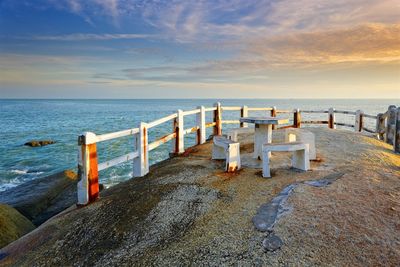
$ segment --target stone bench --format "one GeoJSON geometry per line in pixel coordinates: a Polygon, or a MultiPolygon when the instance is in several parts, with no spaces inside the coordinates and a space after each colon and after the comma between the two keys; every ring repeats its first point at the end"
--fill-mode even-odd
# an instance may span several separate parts
{"type": "Polygon", "coordinates": [[[285,142],[294,142],[296,141],[304,143],[309,144],[309,156],[310,160],[316,160],[316,156],[315,139],[315,135],[311,132],[303,129],[287,128],[289,129],[285,129],[285,142]]]}
{"type": "Polygon", "coordinates": [[[292,167],[302,170],[306,171],[310,169],[309,156],[309,144],[304,143],[300,142],[289,142],[285,143],[263,144],[262,150],[263,172],[262,170],[263,177],[271,177],[270,170],[270,152],[293,152],[292,161],[292,167]]]}
{"type": "Polygon", "coordinates": [[[255,130],[254,127],[244,127],[242,128],[238,128],[230,129],[227,134],[228,139],[233,140],[231,141],[237,142],[238,140],[238,134],[244,134],[248,133],[249,134],[253,133],[253,135],[255,130]]]}
{"type": "Polygon", "coordinates": [[[240,151],[240,144],[229,139],[223,136],[214,136],[213,141],[212,155],[212,159],[226,159],[225,170],[228,172],[233,172],[241,168],[240,151]]]}

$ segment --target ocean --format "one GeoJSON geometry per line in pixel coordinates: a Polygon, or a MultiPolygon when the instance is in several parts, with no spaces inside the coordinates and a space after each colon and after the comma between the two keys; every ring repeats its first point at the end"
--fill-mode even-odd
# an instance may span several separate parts
{"type": "MultiPolygon", "coordinates": [[[[364,99],[226,99],[219,100],[210,99],[138,99],[134,100],[0,100],[0,192],[25,182],[42,177],[67,169],[76,169],[77,163],[77,136],[86,131],[90,131],[99,134],[107,133],[137,127],[140,121],[149,122],[173,113],[178,109],[191,110],[201,105],[211,107],[218,100],[222,105],[239,106],[246,105],[250,107],[268,107],[275,106],[279,109],[290,109],[299,108],[304,110],[336,108],[342,110],[355,111],[360,109],[369,114],[374,115],[378,113],[385,112],[390,104],[399,105],[399,99],[382,99],[378,100],[364,99]],[[24,145],[27,141],[37,139],[51,139],[57,143],[51,145],[33,148],[24,145]]],[[[99,143],[98,148],[99,163],[133,151],[134,147],[133,136],[99,143]]],[[[100,172],[100,182],[108,187],[132,177],[132,162],[128,162],[100,172]]],[[[150,153],[149,157],[151,165],[167,158],[171,148],[171,143],[166,143],[150,153]]],[[[149,131],[149,142],[172,131],[172,123],[166,123],[149,131]]],[[[354,116],[336,114],[336,121],[354,124],[354,116]]],[[[315,119],[326,120],[327,114],[304,114],[302,119],[307,120],[315,119]]],[[[227,111],[223,113],[223,120],[239,119],[239,112],[227,111]]],[[[195,115],[185,117],[185,129],[195,125],[195,115]]],[[[195,133],[185,137],[185,147],[192,146],[195,142],[195,133]]],[[[370,129],[375,129],[375,121],[367,118],[366,124],[370,129]]],[[[251,115],[265,115],[265,112],[251,112],[251,115]]],[[[207,122],[211,122],[211,112],[207,112],[207,122]]],[[[238,126],[232,125],[223,125],[224,129],[238,126]]],[[[289,115],[282,114],[279,116],[284,117],[289,115]]],[[[210,128],[206,134],[211,134],[210,128]]]]}

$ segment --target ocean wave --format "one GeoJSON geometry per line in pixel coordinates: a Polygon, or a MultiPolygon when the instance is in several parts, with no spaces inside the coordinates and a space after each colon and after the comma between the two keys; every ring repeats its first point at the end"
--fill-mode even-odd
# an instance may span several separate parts
{"type": "Polygon", "coordinates": [[[109,188],[122,182],[130,179],[133,178],[133,172],[131,171],[127,171],[119,174],[113,173],[107,175],[107,179],[105,179],[102,181],[101,182],[104,186],[105,188],[109,188]]]}
{"type": "Polygon", "coordinates": [[[31,171],[28,169],[22,170],[14,169],[9,171],[14,174],[25,175],[39,175],[45,173],[41,171],[31,171]]]}
{"type": "Polygon", "coordinates": [[[3,183],[5,184],[0,184],[0,192],[5,191],[12,188],[17,186],[19,184],[13,183],[3,183]]]}
{"type": "Polygon", "coordinates": [[[23,174],[27,174],[28,172],[28,170],[22,170],[14,169],[10,171],[11,173],[23,175],[23,174]]]}

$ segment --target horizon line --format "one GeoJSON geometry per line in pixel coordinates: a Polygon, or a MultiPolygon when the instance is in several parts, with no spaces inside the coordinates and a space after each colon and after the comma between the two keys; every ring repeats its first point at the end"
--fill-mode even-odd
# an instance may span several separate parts
{"type": "Polygon", "coordinates": [[[336,97],[330,98],[275,98],[235,98],[9,98],[0,98],[0,100],[392,100],[397,101],[395,100],[400,100],[400,96],[399,98],[345,98],[340,97],[334,98],[336,97]]]}

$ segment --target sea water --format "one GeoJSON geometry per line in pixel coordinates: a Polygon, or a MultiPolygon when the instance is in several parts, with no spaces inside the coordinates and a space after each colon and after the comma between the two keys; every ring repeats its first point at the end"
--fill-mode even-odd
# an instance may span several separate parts
{"type": "MultiPolygon", "coordinates": [[[[223,105],[238,106],[246,105],[250,107],[268,107],[275,106],[279,109],[290,109],[299,108],[305,110],[320,110],[332,107],[342,110],[355,111],[360,109],[369,114],[374,115],[385,112],[390,104],[398,105],[395,100],[362,100],[358,99],[350,100],[337,99],[333,100],[301,99],[224,99],[220,100],[212,99],[168,99],[158,100],[152,99],[138,100],[0,100],[0,191],[37,178],[42,177],[67,169],[76,169],[78,148],[77,143],[78,136],[84,132],[89,131],[99,134],[108,133],[137,127],[140,122],[150,122],[173,113],[178,109],[191,110],[201,105],[210,107],[219,100],[223,105]],[[48,139],[53,140],[57,143],[43,147],[32,147],[24,146],[25,142],[36,139],[48,139]]],[[[133,135],[104,142],[98,144],[98,151],[99,163],[113,158],[134,151],[134,140],[133,135]]],[[[113,185],[132,177],[132,162],[127,162],[100,172],[100,181],[107,186],[113,185]]],[[[151,165],[167,158],[171,148],[171,141],[150,152],[149,158],[151,165]]],[[[172,132],[172,123],[168,122],[149,130],[149,142],[172,132]]],[[[327,120],[327,114],[302,114],[304,120],[327,120]]],[[[235,111],[224,111],[223,120],[233,120],[239,118],[241,112],[235,111]]],[[[354,124],[354,116],[337,114],[335,121],[354,124]]],[[[195,133],[185,136],[185,148],[195,144],[195,133]]],[[[195,115],[185,117],[185,129],[195,125],[195,115]]],[[[375,129],[375,121],[367,118],[364,124],[371,129],[375,129]]],[[[250,115],[269,115],[269,112],[251,112],[250,115]]],[[[212,122],[212,112],[207,112],[207,122],[212,122]]],[[[238,127],[238,125],[223,125],[223,129],[238,127]]],[[[288,117],[288,114],[280,114],[281,117],[288,117]]],[[[211,134],[211,129],[207,129],[207,135],[211,134]]]]}

